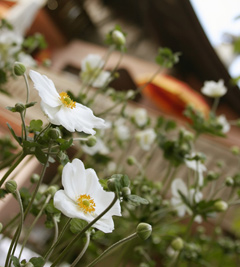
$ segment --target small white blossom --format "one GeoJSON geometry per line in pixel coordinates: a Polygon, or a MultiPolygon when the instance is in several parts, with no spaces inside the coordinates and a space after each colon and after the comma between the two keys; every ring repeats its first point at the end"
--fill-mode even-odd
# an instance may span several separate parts
{"type": "Polygon", "coordinates": [[[151,147],[155,140],[156,136],[156,135],[155,131],[152,128],[137,132],[135,136],[140,146],[143,150],[148,151],[152,148],[151,147]]]}
{"type": "Polygon", "coordinates": [[[125,125],[125,121],[123,119],[119,119],[114,125],[114,134],[117,139],[121,141],[125,141],[129,139],[130,137],[130,133],[129,128],[125,125]]]}
{"type": "Polygon", "coordinates": [[[211,81],[207,81],[205,82],[203,88],[202,86],[201,92],[205,95],[210,97],[217,98],[222,96],[226,94],[227,90],[227,89],[224,85],[224,81],[222,80],[217,81],[219,82],[211,81]]]}
{"type": "MultiPolygon", "coordinates": [[[[181,178],[177,178],[172,182],[171,187],[172,194],[171,203],[175,210],[176,210],[179,217],[182,217],[187,213],[192,216],[192,212],[190,208],[184,203],[182,199],[181,194],[187,198],[190,204],[197,203],[201,201],[202,197],[202,193],[193,188],[192,187],[189,191],[186,185],[181,178]]],[[[200,223],[201,221],[201,216],[195,216],[195,221],[200,223]]]]}
{"type": "Polygon", "coordinates": [[[35,89],[37,90],[41,99],[41,107],[43,111],[47,116],[51,123],[57,125],[61,125],[71,132],[77,131],[82,132],[89,134],[95,134],[94,128],[105,128],[105,123],[103,119],[95,117],[91,109],[85,106],[75,102],[71,100],[69,96],[64,92],[59,94],[56,89],[53,82],[44,75],[42,75],[36,71],[30,70],[29,74],[34,84],[35,89]]]}
{"type": "Polygon", "coordinates": [[[217,122],[222,126],[222,130],[221,130],[223,134],[226,134],[230,129],[230,125],[227,120],[225,116],[226,115],[221,115],[217,117],[217,122]]]}
{"type": "Polygon", "coordinates": [[[106,84],[110,81],[110,76],[111,76],[110,72],[103,70],[102,69],[105,63],[99,55],[95,54],[90,54],[84,58],[81,63],[81,77],[84,82],[86,82],[94,87],[100,88],[106,84]]]}
{"type": "Polygon", "coordinates": [[[107,165],[107,169],[110,174],[115,172],[117,169],[117,164],[113,161],[109,162],[107,165]]]}
{"type": "Polygon", "coordinates": [[[148,121],[148,116],[147,111],[143,108],[138,108],[134,110],[132,117],[134,121],[137,125],[137,126],[142,127],[146,125],[148,121]]]}
{"type": "Polygon", "coordinates": [[[83,145],[81,146],[84,152],[90,155],[94,155],[98,153],[103,154],[101,155],[105,155],[109,153],[109,149],[108,148],[104,143],[101,138],[97,138],[96,143],[95,145],[90,147],[91,146],[83,145]]]}
{"type": "MultiPolygon", "coordinates": [[[[92,221],[106,209],[110,204],[114,198],[114,193],[110,192],[104,191],[98,180],[98,177],[93,169],[85,169],[82,161],[78,159],[74,159],[72,163],[68,163],[64,166],[62,174],[62,182],[64,189],[57,191],[54,197],[54,206],[58,209],[65,215],[70,218],[77,218],[82,219],[88,222],[88,223],[92,221]]],[[[121,216],[121,209],[120,204],[118,199],[117,201],[109,211],[92,226],[106,233],[111,233],[114,229],[114,224],[112,216],[121,216]]]]}
{"type": "Polygon", "coordinates": [[[36,67],[37,65],[36,61],[29,55],[24,53],[25,52],[22,52],[18,54],[18,61],[24,64],[25,66],[30,67],[36,67]]]}

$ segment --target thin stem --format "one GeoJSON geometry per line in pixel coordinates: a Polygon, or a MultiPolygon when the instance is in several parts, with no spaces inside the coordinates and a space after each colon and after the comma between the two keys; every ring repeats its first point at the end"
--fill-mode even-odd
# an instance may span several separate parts
{"type": "Polygon", "coordinates": [[[26,125],[24,120],[24,116],[23,112],[20,112],[21,119],[22,121],[22,125],[24,133],[24,140],[27,140],[27,132],[26,125]]]}
{"type": "Polygon", "coordinates": [[[99,262],[102,258],[108,254],[109,254],[110,251],[126,242],[127,242],[135,238],[136,236],[137,238],[137,233],[134,233],[129,236],[115,243],[104,251],[103,253],[88,265],[86,266],[89,267],[93,266],[98,262],[99,262]]]}
{"type": "Polygon", "coordinates": [[[215,114],[219,103],[220,98],[218,97],[216,98],[214,98],[214,100],[211,111],[212,111],[213,114],[215,114]]]}
{"type": "Polygon", "coordinates": [[[114,198],[108,207],[99,215],[85,227],[84,227],[82,231],[76,235],[76,236],[68,245],[62,252],[59,256],[53,263],[51,266],[52,267],[56,266],[59,262],[66,254],[72,247],[73,244],[80,238],[81,238],[84,233],[91,227],[102,217],[111,209],[118,199],[118,197],[116,193],[114,198]]]}
{"type": "Polygon", "coordinates": [[[35,143],[39,138],[51,125],[51,123],[49,123],[36,137],[35,140],[35,143]]]}
{"type": "Polygon", "coordinates": [[[2,186],[5,181],[12,172],[20,163],[24,158],[27,155],[23,152],[21,152],[21,154],[19,158],[15,162],[8,170],[5,174],[0,181],[0,187],[2,186]]]}
{"type": "Polygon", "coordinates": [[[88,230],[86,233],[86,237],[87,239],[85,245],[82,250],[80,254],[78,256],[70,266],[71,267],[77,266],[76,265],[80,260],[85,253],[89,245],[90,241],[90,233],[88,230]]]}
{"type": "Polygon", "coordinates": [[[25,235],[24,241],[23,241],[21,249],[19,255],[18,259],[20,260],[22,253],[27,241],[30,234],[33,228],[36,224],[41,215],[49,201],[50,201],[51,197],[51,195],[48,195],[46,199],[44,204],[42,205],[41,209],[35,219],[32,224],[28,229],[27,233],[25,235]]]}
{"type": "MultiPolygon", "coordinates": [[[[29,98],[30,92],[28,80],[27,76],[24,72],[23,78],[24,77],[25,82],[27,90],[26,105],[29,101],[29,98]]],[[[24,117],[25,119],[26,110],[25,108],[24,113],[24,117]]]]}
{"type": "Polygon", "coordinates": [[[22,152],[18,152],[20,153],[14,154],[9,157],[4,161],[0,164],[0,170],[1,170],[6,167],[11,163],[16,160],[16,158],[20,156],[22,152]]]}

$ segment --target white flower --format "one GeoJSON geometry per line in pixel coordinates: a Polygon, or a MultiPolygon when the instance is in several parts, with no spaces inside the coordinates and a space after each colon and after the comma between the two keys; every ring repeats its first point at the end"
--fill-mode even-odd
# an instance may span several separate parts
{"type": "Polygon", "coordinates": [[[109,153],[109,149],[108,148],[100,138],[97,138],[96,140],[96,144],[93,146],[82,145],[82,148],[84,152],[90,155],[95,155],[97,153],[101,153],[99,154],[105,155],[109,153]]]}
{"type": "Polygon", "coordinates": [[[105,62],[102,59],[99,55],[95,54],[90,54],[84,58],[81,63],[81,77],[84,82],[86,82],[94,87],[100,88],[106,84],[110,81],[110,72],[102,70],[102,66],[103,67],[105,62]]]}
{"type": "Polygon", "coordinates": [[[141,108],[138,108],[134,110],[132,117],[134,121],[137,125],[137,126],[141,127],[147,124],[148,120],[148,118],[147,111],[145,109],[141,108]]]}
{"type": "Polygon", "coordinates": [[[123,141],[128,140],[130,138],[130,134],[129,129],[124,123],[126,122],[122,119],[120,119],[116,121],[114,127],[114,134],[117,139],[123,141]]]}
{"type": "MultiPolygon", "coordinates": [[[[198,172],[198,184],[200,187],[203,186],[204,179],[203,176],[203,172],[207,170],[204,164],[203,164],[199,161],[195,160],[191,160],[185,159],[185,163],[187,166],[189,168],[197,172],[198,172]]],[[[189,156],[188,154],[186,157],[187,158],[192,158],[197,154],[193,153],[189,156]]]]}
{"type": "MultiPolygon", "coordinates": [[[[82,219],[88,222],[88,223],[92,221],[106,209],[110,204],[114,198],[114,193],[110,192],[104,191],[98,180],[98,177],[93,169],[85,169],[82,161],[78,159],[74,159],[72,163],[68,163],[64,166],[62,176],[62,183],[65,190],[58,190],[54,196],[54,206],[62,212],[65,216],[72,218],[77,218],[82,219]]],[[[92,226],[106,233],[112,232],[114,229],[114,223],[112,217],[114,215],[121,216],[121,209],[119,201],[117,200],[113,207],[100,219],[92,226]]]]}
{"type": "Polygon", "coordinates": [[[205,82],[203,87],[202,87],[201,91],[204,95],[215,98],[220,97],[226,94],[227,90],[227,89],[224,85],[224,81],[222,80],[217,81],[219,82],[211,81],[207,81],[205,82]]]}
{"type": "MultiPolygon", "coordinates": [[[[184,203],[182,199],[181,194],[186,197],[187,200],[188,198],[189,203],[192,204],[200,202],[202,198],[202,193],[198,191],[197,191],[193,188],[189,190],[188,190],[186,185],[181,178],[177,178],[172,182],[171,187],[172,194],[171,203],[177,212],[178,216],[183,217],[187,212],[190,216],[192,213],[191,209],[184,203]]],[[[195,219],[196,222],[201,222],[201,216],[196,216],[195,219]]]]}
{"type": "Polygon", "coordinates": [[[225,116],[226,115],[221,115],[217,117],[217,122],[222,126],[222,130],[221,130],[223,134],[227,133],[230,129],[230,125],[227,120],[225,116]]]}
{"type": "Polygon", "coordinates": [[[155,132],[152,128],[137,132],[135,136],[141,148],[146,151],[150,150],[152,145],[153,144],[156,137],[156,133],[155,132]]]}
{"type": "Polygon", "coordinates": [[[25,66],[30,67],[35,67],[37,64],[35,60],[29,55],[24,53],[25,52],[20,52],[22,53],[19,53],[18,57],[18,61],[24,64],[25,66]]]}
{"type": "Polygon", "coordinates": [[[109,162],[107,165],[107,169],[108,173],[112,174],[113,173],[117,170],[117,164],[113,161],[109,162]]]}
{"type": "Polygon", "coordinates": [[[41,107],[43,111],[47,116],[52,124],[61,125],[71,132],[77,131],[82,132],[89,134],[95,134],[94,128],[105,128],[105,124],[103,119],[95,117],[91,109],[85,106],[78,103],[72,101],[68,95],[64,92],[59,94],[56,89],[53,82],[44,75],[42,75],[35,71],[31,70],[29,74],[31,78],[34,83],[34,86],[39,93],[39,95],[41,98],[41,107]]]}

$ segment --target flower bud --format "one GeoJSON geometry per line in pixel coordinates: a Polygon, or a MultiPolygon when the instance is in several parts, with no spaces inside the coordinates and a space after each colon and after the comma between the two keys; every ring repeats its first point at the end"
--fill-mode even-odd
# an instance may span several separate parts
{"type": "Polygon", "coordinates": [[[235,155],[239,155],[240,154],[240,150],[239,147],[235,146],[232,146],[231,148],[231,152],[235,155]]]}
{"type": "Polygon", "coordinates": [[[214,203],[214,205],[215,209],[220,212],[223,211],[227,210],[228,206],[228,204],[224,201],[220,200],[214,203]]]}
{"type": "Polygon", "coordinates": [[[115,182],[115,178],[110,178],[109,180],[108,178],[107,185],[109,190],[115,192],[116,190],[115,182]]]}
{"type": "Polygon", "coordinates": [[[86,145],[90,147],[92,147],[96,144],[97,140],[95,136],[90,136],[86,142],[86,145]]]}
{"type": "Polygon", "coordinates": [[[58,174],[60,174],[61,176],[62,172],[64,166],[63,165],[59,165],[57,169],[58,174]]]}
{"type": "Polygon", "coordinates": [[[183,238],[177,237],[179,238],[175,238],[171,243],[171,246],[174,250],[179,251],[183,249],[184,243],[182,239],[183,238]]]}
{"type": "Polygon", "coordinates": [[[65,160],[67,156],[63,151],[59,151],[57,155],[57,157],[59,160],[60,161],[64,161],[65,160]]]}
{"type": "Polygon", "coordinates": [[[145,240],[149,238],[152,232],[152,226],[150,224],[144,223],[139,223],[137,227],[137,231],[136,231],[140,239],[141,238],[143,240],[145,240]]]}
{"type": "Polygon", "coordinates": [[[49,186],[49,187],[46,192],[46,193],[51,195],[54,196],[56,192],[57,192],[59,188],[56,186],[49,186]]]}
{"type": "Polygon", "coordinates": [[[217,180],[219,177],[219,173],[216,173],[212,171],[209,171],[207,175],[206,179],[210,181],[217,180]]]}
{"type": "Polygon", "coordinates": [[[131,156],[127,158],[127,161],[128,165],[132,166],[133,165],[137,162],[136,161],[135,157],[131,156]]]}
{"type": "Polygon", "coordinates": [[[1,222],[0,225],[0,234],[2,232],[3,226],[1,222]]]}
{"type": "Polygon", "coordinates": [[[127,197],[127,196],[131,195],[131,189],[128,187],[123,187],[122,192],[123,197],[127,197]]]}
{"type": "Polygon", "coordinates": [[[124,35],[121,31],[117,30],[114,30],[112,33],[112,38],[116,45],[125,45],[126,41],[126,39],[124,35]]]}
{"type": "Polygon", "coordinates": [[[16,112],[19,112],[20,113],[24,111],[25,109],[25,105],[21,103],[16,103],[15,106],[16,112]]]}
{"type": "Polygon", "coordinates": [[[23,64],[19,62],[15,62],[14,65],[13,69],[14,73],[16,76],[20,76],[24,75],[25,71],[26,73],[26,68],[23,64]]]}
{"type": "Polygon", "coordinates": [[[225,185],[228,186],[233,186],[234,185],[234,181],[232,177],[227,177],[225,181],[225,185]]]}
{"type": "Polygon", "coordinates": [[[32,184],[33,182],[33,184],[38,182],[40,178],[39,174],[34,173],[31,177],[30,180],[32,184]]]}
{"type": "Polygon", "coordinates": [[[48,131],[48,135],[51,139],[55,140],[61,137],[61,130],[60,132],[59,128],[52,128],[48,131]]]}
{"type": "Polygon", "coordinates": [[[24,263],[24,267],[34,267],[33,263],[29,262],[25,264],[24,263]]]}
{"type": "Polygon", "coordinates": [[[15,193],[17,188],[17,183],[13,180],[9,180],[11,181],[7,181],[5,185],[6,190],[10,193],[15,193]]]}

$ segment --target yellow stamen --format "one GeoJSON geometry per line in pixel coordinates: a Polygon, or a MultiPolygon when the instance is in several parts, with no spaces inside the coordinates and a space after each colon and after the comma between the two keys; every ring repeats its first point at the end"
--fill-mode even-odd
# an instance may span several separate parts
{"type": "Polygon", "coordinates": [[[93,199],[88,195],[84,194],[85,195],[80,195],[78,199],[77,198],[77,203],[79,207],[85,214],[89,213],[93,213],[95,210],[95,204],[93,199]]]}
{"type": "Polygon", "coordinates": [[[71,99],[66,92],[61,92],[60,94],[60,98],[59,98],[64,105],[64,106],[68,107],[72,109],[76,107],[76,102],[72,101],[71,99]]]}

